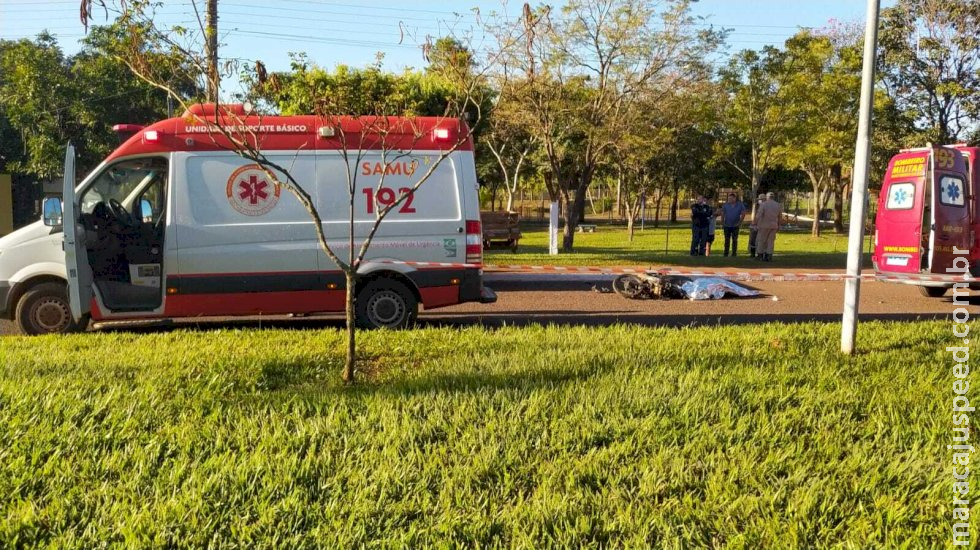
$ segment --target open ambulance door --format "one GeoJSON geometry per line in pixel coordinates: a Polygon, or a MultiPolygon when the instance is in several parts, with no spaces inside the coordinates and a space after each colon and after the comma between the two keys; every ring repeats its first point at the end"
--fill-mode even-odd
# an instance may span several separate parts
{"type": "Polygon", "coordinates": [[[68,294],[72,315],[77,322],[90,313],[90,306],[93,294],[93,278],[85,245],[85,229],[78,221],[79,207],[75,193],[75,153],[74,148],[70,143],[67,147],[64,168],[63,211],[63,227],[64,239],[63,246],[65,255],[68,284],[68,294]]]}
{"type": "Polygon", "coordinates": [[[927,172],[928,151],[904,151],[891,160],[880,194],[875,229],[875,248],[876,266],[880,271],[894,273],[917,273],[925,266],[928,259],[927,244],[932,209],[928,206],[931,195],[926,188],[930,184],[927,172]]]}
{"type": "Polygon", "coordinates": [[[971,197],[971,192],[966,175],[966,158],[955,149],[938,147],[931,156],[930,172],[932,203],[932,216],[929,240],[929,271],[938,274],[947,274],[947,269],[953,266],[953,259],[958,255],[954,253],[954,247],[966,254],[972,243],[969,205],[971,197]]]}

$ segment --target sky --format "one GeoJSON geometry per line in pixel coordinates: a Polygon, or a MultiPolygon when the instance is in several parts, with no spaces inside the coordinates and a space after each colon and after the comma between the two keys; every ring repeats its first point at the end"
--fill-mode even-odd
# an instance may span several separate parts
{"type": "MultiPolygon", "coordinates": [[[[341,64],[360,67],[373,63],[379,52],[383,52],[383,66],[392,72],[425,65],[420,46],[428,35],[436,37],[450,33],[460,35],[476,27],[480,17],[496,12],[513,17],[520,13],[522,2],[493,0],[273,0],[219,0],[220,56],[225,59],[237,59],[246,64],[261,59],[270,71],[289,69],[290,52],[306,52],[311,61],[328,68],[341,64]]],[[[780,45],[802,27],[822,27],[832,20],[863,23],[866,3],[859,0],[701,0],[694,3],[693,14],[704,18],[701,24],[730,29],[728,50],[757,49],[770,44],[780,45]]],[[[0,0],[0,39],[29,38],[46,29],[57,37],[66,54],[75,53],[85,32],[78,18],[79,0],[0,0]]],[[[197,25],[190,0],[163,0],[158,23],[197,25]]],[[[98,8],[94,24],[106,23],[105,14],[98,8]]],[[[197,0],[197,5],[203,10],[204,0],[197,0]]],[[[893,1],[885,0],[882,5],[891,5],[893,1]]]]}

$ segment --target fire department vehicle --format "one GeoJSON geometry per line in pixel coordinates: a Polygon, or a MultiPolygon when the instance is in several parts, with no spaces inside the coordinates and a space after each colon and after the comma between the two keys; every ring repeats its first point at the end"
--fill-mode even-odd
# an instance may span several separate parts
{"type": "Polygon", "coordinates": [[[364,119],[340,119],[327,124],[317,116],[252,116],[240,105],[223,106],[217,119],[214,104],[195,105],[181,117],[164,120],[145,127],[120,125],[117,129],[134,133],[79,184],[75,185],[73,149],[67,151],[63,200],[48,197],[43,204],[43,219],[0,239],[0,315],[13,321],[26,334],[59,333],[82,329],[91,321],[343,312],[346,281],[341,270],[319,247],[310,215],[299,200],[256,165],[235,153],[229,141],[201,119],[209,116],[235,135],[254,141],[268,159],[288,171],[316,204],[328,242],[341,258],[347,258],[351,217],[347,170],[356,176],[354,212],[355,246],[359,248],[376,220],[377,212],[403,194],[409,195],[380,225],[360,271],[356,304],[357,324],[363,327],[406,327],[414,321],[420,304],[427,309],[474,301],[494,302],[495,294],[482,285],[482,238],[472,141],[459,121],[441,118],[386,119],[385,132],[364,131],[364,119]],[[409,191],[440,155],[458,143],[465,140],[439,164],[415,193],[409,191]]]}
{"type": "MultiPolygon", "coordinates": [[[[977,161],[980,148],[957,145],[902,150],[890,160],[879,196],[872,258],[877,274],[897,276],[924,275],[956,275],[946,270],[952,267],[955,256],[967,257],[974,277],[979,272],[972,267],[980,257],[980,226],[980,166],[977,161]]],[[[952,279],[947,281],[909,278],[900,281],[918,286],[923,295],[940,298],[953,284],[952,279]]]]}

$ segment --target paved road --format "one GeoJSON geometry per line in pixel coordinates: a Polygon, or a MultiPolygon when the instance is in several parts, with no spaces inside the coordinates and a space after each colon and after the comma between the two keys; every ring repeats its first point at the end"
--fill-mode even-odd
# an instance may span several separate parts
{"type": "MultiPolygon", "coordinates": [[[[422,322],[431,325],[461,326],[479,324],[488,326],[521,325],[539,323],[604,325],[618,322],[670,326],[761,323],[770,321],[801,322],[813,320],[838,321],[841,317],[844,282],[751,282],[752,287],[764,293],[761,297],[692,302],[685,300],[629,300],[614,294],[593,292],[592,286],[609,287],[612,277],[599,275],[555,275],[496,273],[487,275],[487,284],[498,292],[499,300],[494,305],[466,304],[421,313],[422,322]]],[[[949,315],[955,307],[949,297],[934,299],[921,296],[915,287],[873,281],[862,284],[861,306],[862,318],[904,320],[942,318],[949,315]]],[[[339,326],[340,320],[335,316],[297,319],[276,317],[177,322],[176,327],[287,326],[296,328],[339,326]]],[[[13,333],[13,326],[7,322],[0,322],[0,334],[13,333]]],[[[980,306],[980,296],[971,302],[980,306]]]]}

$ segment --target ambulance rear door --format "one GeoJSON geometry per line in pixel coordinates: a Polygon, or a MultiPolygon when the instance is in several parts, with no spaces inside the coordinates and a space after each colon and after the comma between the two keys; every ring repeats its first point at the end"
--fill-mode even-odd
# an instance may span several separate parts
{"type": "Polygon", "coordinates": [[[960,152],[952,148],[938,147],[932,156],[932,207],[933,217],[930,229],[930,253],[929,272],[946,275],[948,268],[953,267],[954,248],[964,251],[968,250],[971,244],[969,203],[970,199],[970,190],[967,180],[966,160],[960,152]]]}
{"type": "Polygon", "coordinates": [[[927,150],[904,152],[897,155],[890,162],[879,198],[879,204],[876,222],[875,257],[879,271],[903,273],[912,273],[920,271],[922,259],[921,253],[927,237],[923,231],[924,216],[928,215],[923,211],[928,199],[926,191],[926,167],[929,154],[927,150]]]}

